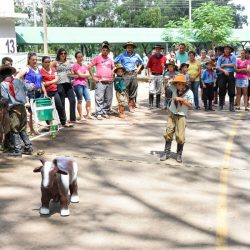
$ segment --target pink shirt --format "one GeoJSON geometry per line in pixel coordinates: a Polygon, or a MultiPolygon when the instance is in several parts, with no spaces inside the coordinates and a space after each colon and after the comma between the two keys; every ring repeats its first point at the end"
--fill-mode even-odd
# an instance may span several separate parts
{"type": "Polygon", "coordinates": [[[101,56],[96,56],[92,61],[91,63],[96,67],[96,77],[98,77],[99,81],[113,81],[112,71],[113,67],[113,63],[112,59],[108,58],[104,58],[101,56]]]}
{"type": "MultiPolygon", "coordinates": [[[[86,73],[88,69],[88,67],[87,66],[83,64],[82,66],[77,63],[72,66],[72,71],[73,69],[74,74],[77,74],[77,72],[80,68],[80,72],[83,74],[87,74],[86,73]]],[[[82,85],[86,86],[87,84],[87,80],[88,79],[84,78],[76,77],[78,78],[74,78],[73,82],[73,86],[82,85]]]]}
{"type": "MultiPolygon", "coordinates": [[[[240,69],[247,68],[247,67],[250,63],[250,61],[248,60],[243,61],[239,60],[237,60],[236,65],[237,63],[237,68],[240,69]]],[[[246,73],[240,72],[242,73],[236,73],[236,78],[239,79],[248,79],[248,74],[246,73]]]]}

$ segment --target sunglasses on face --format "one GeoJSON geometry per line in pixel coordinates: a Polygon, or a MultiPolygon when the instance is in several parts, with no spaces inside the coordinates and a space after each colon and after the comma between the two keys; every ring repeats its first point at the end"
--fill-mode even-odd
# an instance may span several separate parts
{"type": "Polygon", "coordinates": [[[50,61],[44,61],[44,63],[50,63],[50,61]]]}
{"type": "Polygon", "coordinates": [[[60,55],[67,55],[65,54],[67,53],[64,52],[60,53],[60,55]]]}

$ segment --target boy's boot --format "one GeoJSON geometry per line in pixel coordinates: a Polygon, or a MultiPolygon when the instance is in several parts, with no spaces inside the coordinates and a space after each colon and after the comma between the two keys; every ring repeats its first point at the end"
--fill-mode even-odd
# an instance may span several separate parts
{"type": "Polygon", "coordinates": [[[209,108],[207,108],[211,111],[215,111],[212,107],[212,100],[209,100],[209,108]]]}
{"type": "Polygon", "coordinates": [[[22,147],[21,145],[19,133],[12,133],[11,135],[13,147],[8,155],[10,156],[17,157],[22,157],[22,147]]]}
{"type": "Polygon", "coordinates": [[[15,148],[14,147],[12,144],[12,139],[10,131],[9,133],[5,134],[4,143],[3,142],[4,152],[7,152],[11,150],[11,148],[15,148]]]}
{"type": "Polygon", "coordinates": [[[154,94],[149,94],[149,108],[152,108],[153,106],[154,98],[154,94]]]}
{"type": "Polygon", "coordinates": [[[119,118],[121,119],[125,119],[125,111],[124,113],[125,109],[124,106],[120,105],[119,106],[118,108],[119,112],[119,118]]]}
{"type": "Polygon", "coordinates": [[[208,111],[207,99],[204,99],[204,103],[205,111],[208,111]]]}
{"type": "Polygon", "coordinates": [[[32,155],[33,150],[32,145],[26,132],[27,131],[21,131],[19,134],[24,143],[24,145],[25,145],[23,150],[23,154],[28,155],[32,155]]]}
{"type": "Polygon", "coordinates": [[[234,103],[234,97],[229,97],[229,109],[231,112],[235,112],[234,103]]]}
{"type": "Polygon", "coordinates": [[[176,161],[180,163],[182,162],[182,155],[184,144],[177,144],[177,156],[176,161]]]}
{"type": "Polygon", "coordinates": [[[160,96],[161,98],[160,94],[157,94],[156,97],[156,107],[159,108],[160,108],[160,96]]]}
{"type": "Polygon", "coordinates": [[[224,97],[222,96],[220,96],[219,99],[219,109],[220,111],[223,110],[224,101],[224,97]]]}
{"type": "Polygon", "coordinates": [[[160,161],[164,161],[170,158],[171,154],[171,143],[173,142],[169,141],[166,141],[165,143],[164,154],[162,154],[161,158],[160,156],[160,161]]]}
{"type": "Polygon", "coordinates": [[[218,104],[218,92],[216,92],[218,91],[214,92],[214,104],[218,104]]]}

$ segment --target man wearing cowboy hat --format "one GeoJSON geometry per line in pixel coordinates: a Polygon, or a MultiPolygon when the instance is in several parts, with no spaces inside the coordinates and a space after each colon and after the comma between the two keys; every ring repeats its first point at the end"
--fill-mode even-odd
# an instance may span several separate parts
{"type": "Polygon", "coordinates": [[[33,148],[32,150],[32,145],[26,132],[27,116],[25,105],[26,101],[26,91],[30,91],[34,88],[34,84],[28,84],[23,81],[19,79],[14,79],[12,74],[15,74],[16,70],[15,68],[6,66],[0,69],[0,78],[2,79],[1,86],[1,96],[2,100],[8,104],[9,115],[10,119],[10,129],[12,141],[13,148],[9,155],[12,156],[22,156],[22,154],[32,154],[33,148]],[[23,149],[20,140],[20,136],[24,144],[24,151],[23,149]]]}
{"type": "Polygon", "coordinates": [[[135,104],[135,99],[137,95],[138,84],[137,75],[139,72],[142,66],[142,60],[140,56],[136,53],[135,54],[134,50],[136,46],[133,42],[129,41],[122,47],[127,50],[125,51],[127,52],[122,53],[117,57],[114,59],[114,63],[117,64],[121,64],[124,68],[125,70],[124,79],[126,83],[127,87],[127,92],[129,99],[129,108],[130,112],[134,112],[135,104]]]}
{"type": "Polygon", "coordinates": [[[165,56],[161,53],[163,49],[161,45],[157,45],[154,47],[155,53],[151,55],[147,64],[149,81],[149,108],[152,108],[153,106],[154,99],[154,95],[156,95],[156,107],[160,109],[160,101],[161,91],[163,80],[163,74],[165,66],[167,60],[165,56]]]}
{"type": "Polygon", "coordinates": [[[222,74],[221,76],[218,80],[219,92],[219,110],[223,109],[225,95],[228,91],[229,99],[229,109],[231,112],[235,112],[234,107],[235,87],[235,80],[234,76],[236,61],[236,57],[232,54],[231,54],[234,50],[232,46],[228,45],[224,46],[224,54],[219,57],[218,59],[216,68],[223,73],[222,74]]]}
{"type": "Polygon", "coordinates": [[[164,161],[171,157],[171,146],[173,139],[174,133],[177,143],[177,159],[176,157],[177,162],[182,162],[182,156],[183,148],[185,141],[185,136],[186,118],[188,109],[192,107],[194,99],[193,92],[189,89],[187,81],[185,75],[181,74],[177,74],[174,78],[170,86],[172,93],[172,101],[170,107],[170,113],[167,120],[167,125],[166,132],[164,135],[165,143],[164,153],[159,160],[164,161]]]}

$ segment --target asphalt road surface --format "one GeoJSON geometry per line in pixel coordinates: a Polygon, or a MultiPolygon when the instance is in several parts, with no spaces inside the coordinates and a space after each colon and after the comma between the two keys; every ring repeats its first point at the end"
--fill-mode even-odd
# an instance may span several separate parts
{"type": "Polygon", "coordinates": [[[242,111],[232,114],[227,111],[219,112],[190,111],[186,133],[187,137],[183,155],[183,164],[178,164],[175,160],[176,143],[173,143],[172,158],[165,162],[160,162],[159,158],[164,146],[163,136],[167,113],[158,109],[147,110],[147,84],[140,84],[139,107],[134,114],[129,114],[126,120],[122,121],[113,115],[110,120],[90,121],[76,126],[72,129],[63,129],[54,141],[48,135],[33,138],[34,155],[16,159],[11,159],[4,154],[0,154],[0,249],[56,249],[65,250],[128,249],[205,250],[209,249],[226,250],[250,250],[250,193],[249,154],[250,150],[249,113],[242,111]],[[31,172],[40,164],[36,155],[37,150],[44,150],[47,160],[59,155],[73,156],[79,165],[78,183],[79,187],[80,203],[70,205],[70,217],[60,217],[59,204],[51,204],[51,216],[39,216],[41,175],[31,172]]]}

